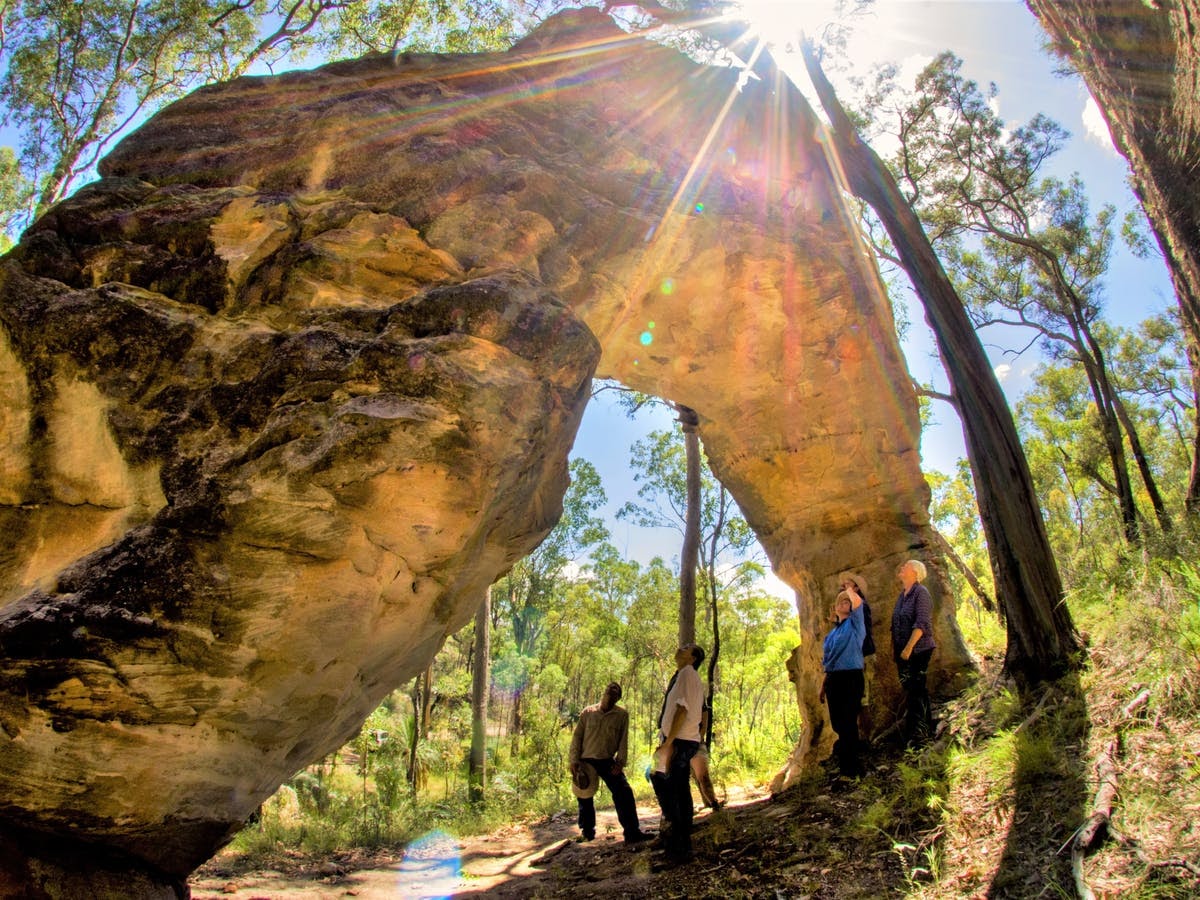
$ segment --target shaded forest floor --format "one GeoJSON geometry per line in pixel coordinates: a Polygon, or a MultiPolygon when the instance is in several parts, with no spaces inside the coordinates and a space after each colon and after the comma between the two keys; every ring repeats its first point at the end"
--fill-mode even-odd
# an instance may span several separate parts
{"type": "MultiPolygon", "coordinates": [[[[650,845],[625,848],[612,811],[600,809],[597,840],[577,844],[573,811],[467,838],[440,835],[395,851],[352,851],[319,858],[290,851],[250,859],[226,850],[197,872],[191,882],[194,897],[286,898],[587,897],[847,900],[891,896],[926,898],[1026,898],[1079,896],[1079,876],[1096,897],[1183,898],[1200,894],[1200,667],[1139,681],[1134,662],[1099,647],[1088,670],[1020,698],[1009,684],[985,672],[964,695],[938,707],[939,736],[919,753],[884,745],[872,749],[866,778],[841,783],[821,768],[779,795],[731,789],[725,809],[698,812],[693,864],[668,868],[661,851],[650,845]],[[1111,811],[1097,834],[1072,867],[1072,841],[1090,817],[1111,811]]],[[[653,831],[658,815],[652,801],[638,806],[643,825],[653,831]]]]}
{"type": "MultiPolygon", "coordinates": [[[[838,835],[856,816],[862,798],[854,785],[839,791],[813,782],[772,797],[731,790],[724,809],[698,811],[695,835],[696,859],[691,865],[668,867],[661,850],[652,844],[625,847],[612,809],[598,811],[597,839],[580,844],[573,812],[564,812],[532,824],[513,825],[487,835],[453,839],[443,834],[406,853],[340,854],[323,860],[288,854],[246,871],[235,857],[217,856],[192,879],[193,897],[203,900],[220,897],[395,898],[423,898],[485,896],[509,898],[570,897],[876,897],[889,893],[891,884],[903,878],[898,858],[877,842],[854,840],[831,856],[838,835]],[[853,879],[833,877],[833,866],[852,868],[853,879]]],[[[652,801],[638,805],[643,826],[653,831],[659,815],[652,801]]]]}

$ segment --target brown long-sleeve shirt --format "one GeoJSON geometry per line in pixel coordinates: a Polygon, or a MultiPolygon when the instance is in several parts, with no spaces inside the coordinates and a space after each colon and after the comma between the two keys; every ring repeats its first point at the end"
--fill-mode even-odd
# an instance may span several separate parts
{"type": "Polygon", "coordinates": [[[599,703],[583,709],[572,737],[569,760],[572,765],[583,759],[613,760],[623,768],[627,762],[628,714],[626,710],[615,705],[607,712],[601,711],[599,703]]]}

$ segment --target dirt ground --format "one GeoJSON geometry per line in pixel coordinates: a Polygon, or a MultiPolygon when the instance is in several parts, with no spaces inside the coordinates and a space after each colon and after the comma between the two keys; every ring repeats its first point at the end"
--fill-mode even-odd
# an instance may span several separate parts
{"type": "MultiPolygon", "coordinates": [[[[867,799],[852,788],[840,792],[823,783],[790,790],[777,798],[751,792],[731,792],[721,811],[697,810],[694,863],[671,867],[654,843],[625,848],[613,810],[598,809],[597,837],[593,842],[578,843],[573,810],[530,825],[512,825],[491,834],[462,838],[433,833],[400,855],[344,855],[322,860],[299,857],[284,858],[267,870],[239,871],[236,858],[221,854],[197,872],[190,883],[195,900],[282,898],[404,900],[481,896],[508,898],[691,898],[782,897],[821,900],[825,898],[878,897],[892,892],[902,877],[900,864],[868,841],[837,848],[839,827],[856,814],[867,799]],[[852,860],[853,879],[841,878],[830,868],[852,860]]],[[[644,828],[653,831],[659,817],[654,803],[638,806],[644,828]]]]}

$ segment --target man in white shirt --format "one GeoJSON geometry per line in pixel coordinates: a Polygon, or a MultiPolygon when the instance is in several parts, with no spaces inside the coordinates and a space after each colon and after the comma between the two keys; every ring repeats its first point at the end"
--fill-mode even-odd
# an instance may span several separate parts
{"type": "MultiPolygon", "coordinates": [[[[582,767],[590,766],[609,788],[626,843],[634,844],[650,839],[639,827],[634,794],[624,774],[627,757],[628,729],[628,712],[616,704],[622,695],[621,685],[613,681],[606,688],[600,702],[583,710],[574,731],[569,754],[569,765],[573,780],[578,778],[582,767]]],[[[595,814],[594,801],[590,795],[577,797],[579,826],[584,840],[592,840],[595,835],[595,814]]]]}
{"type": "Polygon", "coordinates": [[[660,744],[655,753],[656,771],[651,780],[666,823],[664,846],[670,862],[686,862],[692,858],[691,832],[694,809],[690,785],[691,760],[698,750],[701,739],[700,730],[704,701],[704,690],[696,669],[705,657],[704,650],[694,643],[688,643],[677,649],[675,656],[677,670],[668,686],[658,724],[660,744]]]}

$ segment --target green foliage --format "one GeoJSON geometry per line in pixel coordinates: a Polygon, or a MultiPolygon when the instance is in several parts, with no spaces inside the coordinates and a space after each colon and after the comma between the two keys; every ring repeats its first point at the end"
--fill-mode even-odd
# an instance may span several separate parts
{"type": "Polygon", "coordinates": [[[4,66],[0,92],[4,124],[18,130],[20,171],[12,178],[0,158],[0,218],[9,236],[93,176],[96,163],[119,139],[169,101],[201,85],[243,74],[255,66],[293,65],[312,55],[327,59],[347,58],[373,51],[464,51],[508,46],[512,29],[511,6],[492,0],[405,0],[399,4],[375,0],[76,0],[16,0],[0,7],[0,58],[4,66]]]}
{"type": "MultiPolygon", "coordinates": [[[[686,461],[681,431],[678,424],[669,431],[657,430],[635,443],[631,452],[630,468],[634,471],[641,503],[628,502],[617,512],[617,518],[645,528],[668,528],[682,532],[685,518],[687,490],[686,461]]],[[[754,541],[754,535],[742,516],[723,514],[730,504],[727,493],[714,477],[702,456],[701,477],[701,555],[706,561],[712,553],[711,547],[707,547],[718,524],[722,524],[722,545],[716,554],[745,551],[754,541]]]]}
{"type": "MultiPolygon", "coordinates": [[[[1103,319],[1104,288],[1115,240],[1116,210],[1108,205],[1093,213],[1081,178],[1046,177],[1047,164],[1067,139],[1066,131],[1040,113],[1024,125],[1011,129],[994,112],[995,85],[985,90],[962,75],[962,61],[946,52],[921,71],[910,94],[902,96],[894,84],[875,92],[894,105],[890,115],[901,145],[891,166],[977,328],[997,325],[1029,329],[1049,361],[1078,375],[1082,391],[1077,394],[1073,451],[1062,460],[1042,460],[1043,476],[1057,462],[1067,478],[1082,476],[1092,483],[1069,485],[1090,494],[1086,502],[1102,501],[1119,509],[1122,539],[1143,539],[1142,509],[1151,509],[1163,534],[1172,531],[1171,514],[1158,486],[1172,482],[1155,453],[1154,417],[1134,408],[1143,379],[1120,379],[1110,351],[1120,340],[1103,319]]],[[[1080,502],[1075,490],[1054,497],[1060,506],[1080,502]]],[[[1135,353],[1127,358],[1141,377],[1150,374],[1135,363],[1143,357],[1135,353]]],[[[1127,221],[1126,238],[1137,244],[1137,233],[1127,221]]]]}

